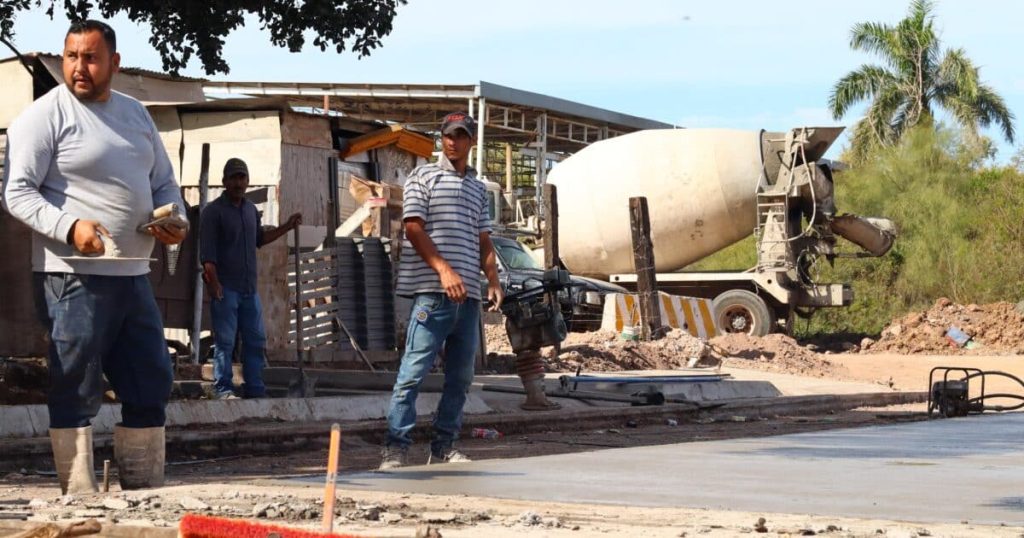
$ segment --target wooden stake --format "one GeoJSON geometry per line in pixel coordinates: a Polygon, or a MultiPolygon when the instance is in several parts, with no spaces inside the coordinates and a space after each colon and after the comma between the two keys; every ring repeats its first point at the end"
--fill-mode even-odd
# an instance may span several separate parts
{"type": "Polygon", "coordinates": [[[633,250],[634,254],[634,268],[637,275],[637,288],[639,297],[640,311],[641,339],[645,341],[656,339],[662,336],[662,328],[655,270],[655,262],[652,242],[650,235],[650,220],[647,201],[646,197],[631,197],[629,201],[633,250]]]}
{"type": "Polygon", "coordinates": [[[109,493],[109,481],[110,463],[110,459],[105,459],[103,463],[103,493],[109,493]]]}
{"type": "Polygon", "coordinates": [[[334,423],[331,428],[328,460],[326,481],[323,504],[323,522],[322,531],[329,533],[333,532],[334,510],[336,491],[336,482],[338,467],[340,444],[340,424],[334,423]]]}

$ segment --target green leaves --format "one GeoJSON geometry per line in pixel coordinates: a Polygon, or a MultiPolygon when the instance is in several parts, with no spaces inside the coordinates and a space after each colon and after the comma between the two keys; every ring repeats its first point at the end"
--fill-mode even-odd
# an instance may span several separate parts
{"type": "Polygon", "coordinates": [[[869,22],[856,24],[851,30],[850,48],[864,51],[879,57],[885,66],[864,65],[840,79],[834,87],[829,99],[829,107],[835,119],[840,119],[850,108],[863,101],[871,100],[866,116],[855,126],[851,143],[851,156],[855,159],[863,158],[875,148],[895,144],[911,127],[931,121],[934,105],[944,108],[968,132],[976,135],[978,128],[997,124],[1008,141],[1014,141],[1013,115],[998,94],[980,81],[979,70],[970,60],[963,49],[941,50],[940,42],[934,28],[933,3],[927,0],[914,0],[907,16],[895,25],[869,22]]]}
{"type": "MultiPolygon", "coordinates": [[[[392,23],[398,6],[406,4],[406,0],[350,0],[343,2],[319,0],[64,0],[63,7],[70,19],[89,18],[97,8],[102,17],[109,18],[124,12],[133,22],[150,24],[152,31],[150,42],[159,53],[165,70],[175,75],[197,56],[207,74],[228,73],[229,67],[222,54],[225,37],[245,24],[246,15],[257,16],[263,29],[269,31],[272,44],[296,52],[303,50],[308,34],[313,36],[313,45],[323,51],[331,46],[338,54],[350,51],[361,57],[369,55],[393,29],[392,23]]],[[[0,37],[8,38],[13,35],[13,26],[17,12],[46,4],[51,17],[57,0],[0,0],[0,37]]]]}

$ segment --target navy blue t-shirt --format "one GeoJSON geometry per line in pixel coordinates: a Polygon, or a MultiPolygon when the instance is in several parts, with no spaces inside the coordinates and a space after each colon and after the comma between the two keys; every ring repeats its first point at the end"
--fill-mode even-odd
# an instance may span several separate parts
{"type": "Polygon", "coordinates": [[[224,192],[220,197],[209,203],[202,213],[200,225],[200,258],[203,263],[211,262],[216,265],[218,278],[221,285],[239,293],[254,293],[256,289],[257,268],[256,261],[256,250],[263,240],[263,233],[260,216],[255,205],[245,198],[237,207],[224,192]]]}

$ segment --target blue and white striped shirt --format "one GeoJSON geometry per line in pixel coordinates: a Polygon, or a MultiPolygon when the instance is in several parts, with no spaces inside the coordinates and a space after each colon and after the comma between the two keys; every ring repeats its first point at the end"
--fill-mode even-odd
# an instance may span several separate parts
{"type": "MultiPolygon", "coordinates": [[[[448,159],[442,154],[437,162],[417,167],[411,174],[404,185],[403,204],[403,220],[420,217],[425,223],[425,229],[441,255],[461,277],[470,299],[481,300],[479,234],[492,232],[486,204],[486,189],[484,183],[477,179],[475,170],[467,166],[465,177],[460,177],[448,159]]],[[[421,293],[444,293],[439,276],[416,252],[408,238],[403,239],[397,291],[398,295],[411,296],[421,293]]]]}

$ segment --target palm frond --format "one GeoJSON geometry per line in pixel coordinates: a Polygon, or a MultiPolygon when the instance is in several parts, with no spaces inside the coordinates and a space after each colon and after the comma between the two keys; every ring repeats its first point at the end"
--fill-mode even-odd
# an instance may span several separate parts
{"type": "Polygon", "coordinates": [[[860,68],[849,73],[837,82],[829,98],[829,108],[836,120],[840,119],[847,111],[851,107],[858,102],[872,97],[883,91],[887,86],[895,86],[897,81],[895,76],[883,67],[872,65],[862,65],[860,68]]]}
{"type": "Polygon", "coordinates": [[[978,70],[967,56],[962,48],[947,50],[938,67],[936,84],[934,89],[935,93],[943,95],[955,94],[969,100],[977,99],[979,89],[979,82],[978,70]]]}
{"type": "Polygon", "coordinates": [[[1013,123],[1016,117],[1007,107],[1003,98],[987,85],[979,85],[975,107],[979,113],[979,122],[982,126],[986,127],[993,123],[999,125],[1006,140],[1010,143],[1014,143],[1015,133],[1013,123]]]}

